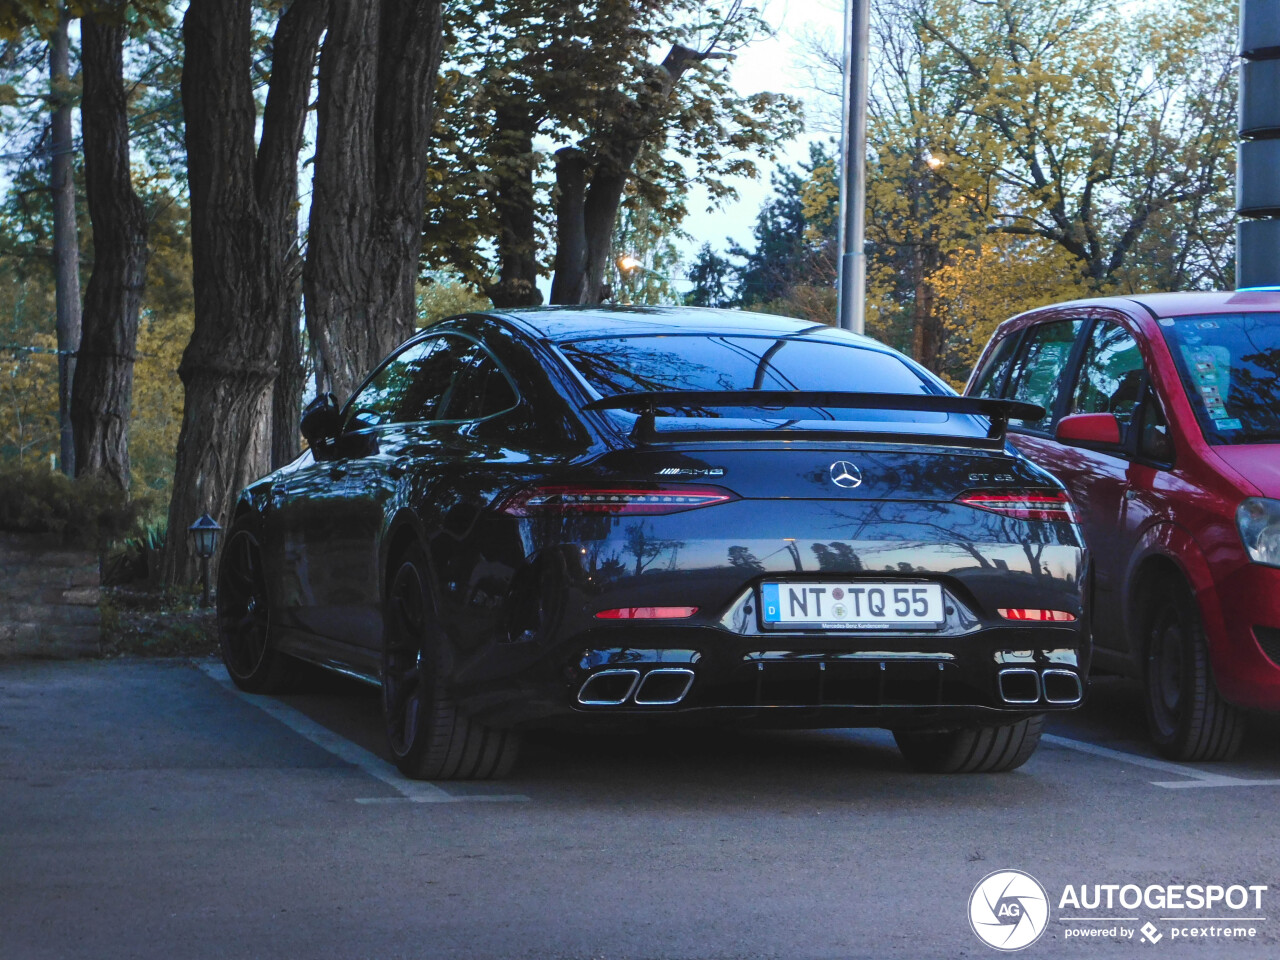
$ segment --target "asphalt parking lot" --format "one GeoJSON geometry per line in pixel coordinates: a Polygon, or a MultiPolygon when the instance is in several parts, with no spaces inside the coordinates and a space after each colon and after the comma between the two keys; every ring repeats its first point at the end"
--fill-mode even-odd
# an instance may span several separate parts
{"type": "Polygon", "coordinates": [[[1058,721],[1032,761],[1012,774],[950,777],[911,773],[884,732],[678,733],[621,739],[540,733],[530,741],[512,778],[499,783],[434,785],[405,782],[382,757],[377,692],[338,679],[317,679],[306,693],[267,699],[238,694],[215,663],[137,660],[0,665],[0,958],[480,958],[995,957],[970,928],[970,894],[985,875],[1008,868],[1025,871],[1042,884],[1051,910],[1045,931],[1023,956],[1275,957],[1280,954],[1280,851],[1275,824],[1280,802],[1280,724],[1256,722],[1240,759],[1224,765],[1170,765],[1152,757],[1133,690],[1118,680],[1097,682],[1085,710],[1058,721]],[[1149,907],[1163,894],[1193,886],[1267,886],[1244,908],[1149,907]],[[1067,887],[1132,886],[1149,899],[1133,909],[1061,908],[1067,887]]]}

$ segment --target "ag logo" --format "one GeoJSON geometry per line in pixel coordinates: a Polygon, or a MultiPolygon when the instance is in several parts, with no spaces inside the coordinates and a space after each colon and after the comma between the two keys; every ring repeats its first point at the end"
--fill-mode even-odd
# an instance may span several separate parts
{"type": "Polygon", "coordinates": [[[832,463],[829,469],[829,473],[833,483],[840,487],[850,489],[858,487],[862,482],[862,476],[858,467],[849,461],[841,460],[832,463]]]}
{"type": "Polygon", "coordinates": [[[1048,900],[1044,888],[1028,874],[1014,870],[996,871],[982,879],[973,890],[969,902],[969,918],[973,931],[984,943],[996,949],[1010,952],[1020,950],[1037,941],[1047,927],[1049,916],[1048,900]]]}

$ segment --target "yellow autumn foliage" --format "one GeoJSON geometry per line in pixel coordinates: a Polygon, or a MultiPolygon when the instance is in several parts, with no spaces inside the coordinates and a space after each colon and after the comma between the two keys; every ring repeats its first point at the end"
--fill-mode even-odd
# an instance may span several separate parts
{"type": "Polygon", "coordinates": [[[1019,313],[1048,304],[1090,296],[1096,293],[1085,280],[1082,263],[1043,239],[994,234],[984,239],[978,248],[958,251],[932,277],[940,317],[948,336],[948,357],[944,374],[955,386],[963,383],[995,328],[1004,320],[1019,313]]]}
{"type": "Polygon", "coordinates": [[[194,319],[190,311],[164,314],[147,312],[141,319],[138,335],[129,436],[129,446],[132,488],[135,495],[148,491],[167,491],[171,483],[178,435],[182,420],[183,388],[176,369],[193,330],[194,319]]]}
{"type": "Polygon", "coordinates": [[[58,362],[56,352],[56,338],[49,334],[28,335],[21,344],[5,344],[0,351],[0,447],[6,454],[5,458],[20,465],[30,465],[48,461],[51,454],[58,450],[59,438],[58,411],[58,362]]]}
{"type": "Polygon", "coordinates": [[[1189,289],[1230,285],[1231,193],[1234,166],[1235,0],[1185,0],[1124,4],[1101,0],[881,0],[874,13],[879,57],[873,76],[868,130],[867,237],[869,241],[867,331],[912,355],[955,384],[962,381],[996,323],[1037,305],[1118,290],[1189,289]]]}

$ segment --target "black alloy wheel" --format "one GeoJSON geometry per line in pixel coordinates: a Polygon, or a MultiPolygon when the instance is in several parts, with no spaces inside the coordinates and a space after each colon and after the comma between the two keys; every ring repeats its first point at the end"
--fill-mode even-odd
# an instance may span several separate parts
{"type": "Polygon", "coordinates": [[[383,714],[389,748],[400,771],[410,778],[427,780],[500,778],[507,775],[515,761],[520,737],[515,731],[487,727],[464,716],[446,690],[438,671],[439,643],[433,605],[427,583],[427,565],[420,547],[410,547],[395,566],[385,596],[382,692],[383,714]]]}
{"type": "Polygon", "coordinates": [[[1240,747],[1246,723],[1244,713],[1221,698],[1214,681],[1199,612],[1187,585],[1172,581],[1164,588],[1154,591],[1146,612],[1144,697],[1151,738],[1163,756],[1177,761],[1213,761],[1229,759],[1240,747]]]}
{"type": "Polygon", "coordinates": [[[911,767],[922,772],[935,773],[989,773],[1006,772],[1022,766],[1036,750],[1043,730],[1044,715],[1036,715],[1013,723],[946,730],[893,730],[898,747],[911,767]]]}
{"type": "Polygon", "coordinates": [[[410,755],[423,726],[421,713],[425,708],[425,685],[434,682],[433,672],[425,670],[423,646],[427,628],[425,590],[417,564],[408,559],[396,570],[387,599],[382,685],[384,714],[389,746],[397,761],[410,755]]]}
{"type": "Polygon", "coordinates": [[[218,569],[216,611],[220,652],[228,673],[237,686],[248,692],[268,694],[285,686],[293,661],[271,648],[272,618],[260,545],[256,537],[246,528],[233,525],[223,549],[218,569]]]}

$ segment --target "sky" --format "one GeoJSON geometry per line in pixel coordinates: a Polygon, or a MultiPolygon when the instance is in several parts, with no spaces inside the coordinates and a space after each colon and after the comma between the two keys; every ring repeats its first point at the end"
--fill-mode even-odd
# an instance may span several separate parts
{"type": "MultiPolygon", "coordinates": [[[[792,94],[806,101],[806,134],[783,147],[778,162],[791,166],[808,159],[808,144],[812,139],[826,139],[839,131],[815,130],[815,114],[835,110],[838,119],[838,104],[828,103],[811,89],[809,75],[804,67],[800,40],[807,34],[830,35],[832,44],[839,45],[843,36],[844,0],[767,0],[763,12],[776,34],[743,49],[729,69],[737,90],[743,94],[769,91],[792,94]]],[[[770,194],[769,173],[777,164],[760,163],[761,177],[756,180],[738,179],[734,181],[741,199],[707,214],[709,199],[706,191],[698,186],[690,192],[689,213],[684,228],[693,239],[677,244],[686,260],[705,242],[723,253],[728,236],[745,245],[749,242],[757,213],[770,194]]]]}
{"type": "MultiPolygon", "coordinates": [[[[800,40],[807,35],[827,35],[834,46],[840,46],[845,15],[844,0],[759,0],[764,17],[774,30],[774,36],[763,38],[737,52],[736,60],[727,67],[735,87],[741,95],[767,91],[791,94],[806,102],[806,133],[794,141],[782,145],[777,162],[761,161],[759,179],[736,178],[730,181],[740,193],[740,199],[707,212],[712,200],[705,189],[694,185],[688,200],[689,215],[683,226],[689,237],[677,242],[686,269],[703,242],[724,253],[730,238],[748,246],[757,214],[770,193],[770,174],[778,164],[793,165],[807,159],[810,140],[828,138],[839,133],[820,123],[822,112],[838,120],[838,104],[826,100],[812,89],[809,73],[804,66],[800,40]]],[[[309,200],[308,168],[303,172],[302,225],[305,230],[306,207],[309,200]]],[[[314,144],[314,114],[309,120],[308,136],[314,144]]],[[[673,278],[679,290],[687,289],[678,272],[673,278]]],[[[73,117],[78,138],[79,111],[73,117]]],[[[0,180],[0,190],[8,186],[7,177],[0,180]]],[[[78,34],[78,23],[72,23],[73,34],[78,34]]],[[[549,287],[548,277],[543,285],[549,287]]]]}

